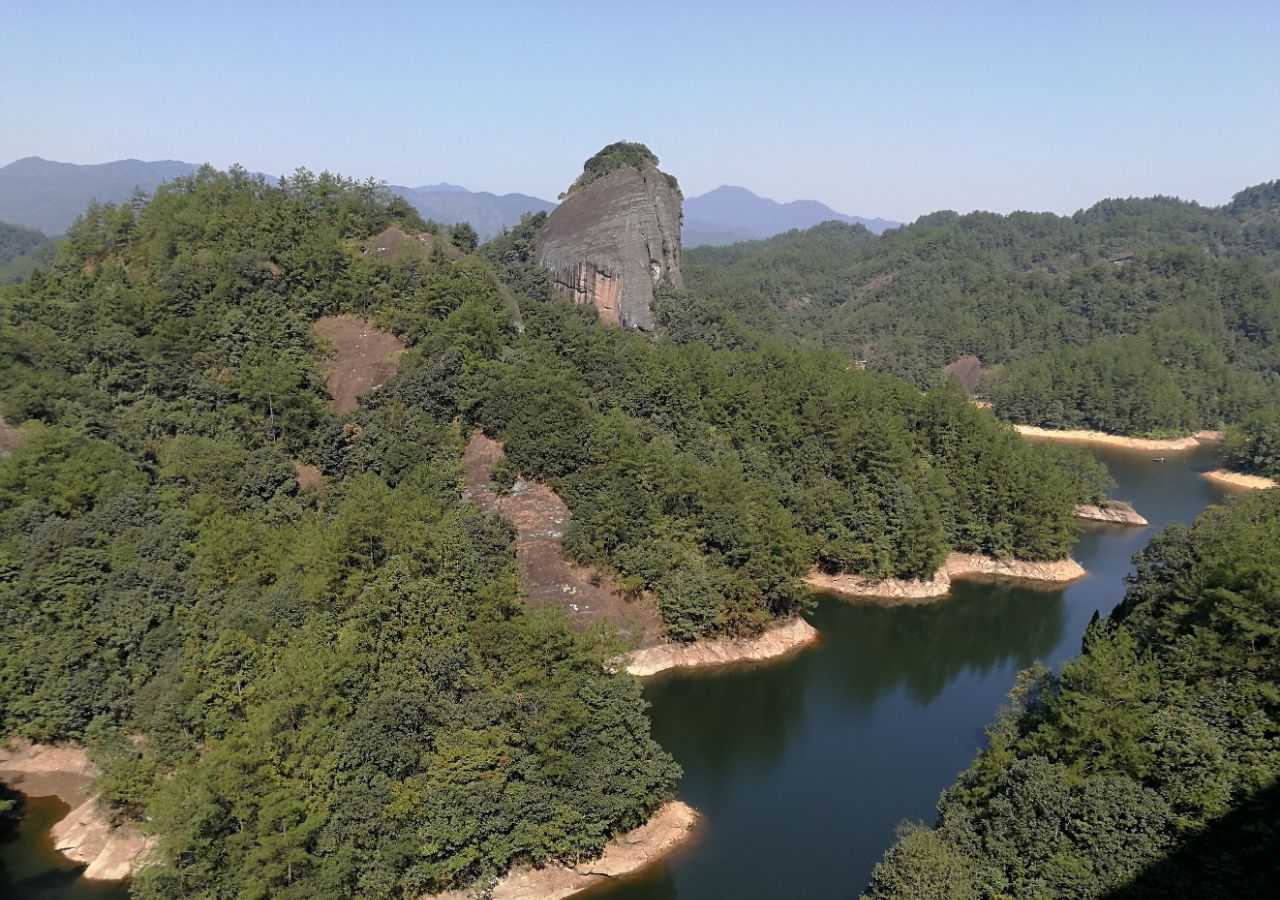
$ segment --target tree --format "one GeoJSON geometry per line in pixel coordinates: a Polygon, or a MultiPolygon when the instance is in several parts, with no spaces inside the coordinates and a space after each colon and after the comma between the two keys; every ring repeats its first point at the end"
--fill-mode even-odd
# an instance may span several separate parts
{"type": "Polygon", "coordinates": [[[478,245],[478,236],[474,228],[469,223],[463,222],[452,225],[450,238],[453,245],[465,253],[473,252],[478,245]]]}

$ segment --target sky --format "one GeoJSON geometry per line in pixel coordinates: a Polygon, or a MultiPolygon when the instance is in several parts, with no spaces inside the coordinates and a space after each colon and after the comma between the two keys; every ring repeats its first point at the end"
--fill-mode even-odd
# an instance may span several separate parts
{"type": "Polygon", "coordinates": [[[874,2],[542,2],[214,3],[2,1],[0,15],[0,164],[29,155],[83,164],[123,158],[178,159],[280,174],[302,166],[411,186],[448,180],[474,190],[517,191],[555,199],[599,147],[621,138],[648,143],[690,196],[732,183],[780,200],[816,198],[843,212],[908,221],[933,209],[1072,212],[1105,197],[1168,194],[1217,205],[1248,184],[1280,178],[1280,2],[874,2]]]}

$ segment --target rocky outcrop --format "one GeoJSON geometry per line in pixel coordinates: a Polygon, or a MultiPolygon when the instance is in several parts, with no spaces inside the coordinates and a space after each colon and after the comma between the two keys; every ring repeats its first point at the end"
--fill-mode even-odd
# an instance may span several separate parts
{"type": "Polygon", "coordinates": [[[1074,511],[1075,518],[1084,520],[1139,527],[1145,527],[1150,523],[1127,502],[1116,500],[1108,500],[1100,504],[1082,504],[1077,506],[1074,511]]]}
{"type": "Polygon", "coordinates": [[[634,872],[656,861],[689,839],[694,833],[699,817],[697,811],[681,801],[671,801],[664,805],[643,825],[608,842],[602,856],[595,860],[573,865],[554,864],[540,868],[522,867],[514,869],[493,883],[469,889],[432,895],[422,900],[562,900],[605,882],[634,872]]]}
{"type": "Polygon", "coordinates": [[[682,195],[674,179],[657,169],[657,158],[639,144],[639,153],[610,165],[612,145],[584,165],[584,174],[550,215],[537,240],[538,261],[551,272],[557,291],[577,303],[594,305],[602,322],[648,331],[654,327],[653,302],[656,288],[665,283],[677,288],[684,287],[680,265],[681,247],[682,195]]]}
{"type": "Polygon", "coordinates": [[[70,746],[52,746],[16,741],[0,749],[0,779],[15,789],[31,796],[56,796],[73,808],[67,816],[53,825],[50,834],[56,850],[75,862],[87,864],[81,876],[92,880],[119,880],[132,876],[155,842],[130,825],[115,825],[93,791],[93,784],[98,774],[82,748],[70,746]]]}
{"type": "Polygon", "coordinates": [[[1054,584],[1065,584],[1083,577],[1087,572],[1073,559],[1040,562],[1011,559],[1000,559],[980,554],[951,553],[930,579],[870,579],[854,574],[827,574],[815,569],[803,579],[811,589],[852,597],[892,603],[937,598],[949,594],[953,580],[991,578],[1054,584]]]}
{"type": "Polygon", "coordinates": [[[767,661],[780,658],[816,641],[820,635],[812,625],[799,617],[770,628],[754,638],[705,640],[688,643],[667,643],[641,649],[625,655],[616,662],[630,674],[643,677],[676,668],[690,668],[767,661]]]}

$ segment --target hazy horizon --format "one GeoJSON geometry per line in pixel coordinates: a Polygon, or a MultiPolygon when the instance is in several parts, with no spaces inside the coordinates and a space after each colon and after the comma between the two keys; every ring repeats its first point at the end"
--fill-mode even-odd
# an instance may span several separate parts
{"type": "Polygon", "coordinates": [[[963,12],[814,3],[788,9],[714,3],[689,9],[653,2],[639,15],[584,4],[492,5],[425,10],[386,4],[374,16],[329,3],[300,13],[236,3],[199,17],[150,2],[115,11],[85,4],[18,2],[0,59],[12,125],[0,134],[0,161],[35,155],[71,163],[172,159],[281,174],[302,166],[412,186],[448,182],[498,194],[518,192],[554,200],[598,147],[617,139],[645,141],[691,197],[729,183],[779,201],[813,198],[843,213],[908,221],[935,209],[1073,212],[1106,197],[1166,194],[1217,206],[1245,186],[1280,177],[1280,56],[1280,11],[1265,3],[1169,4],[1160,13],[1116,11],[1098,3],[1042,14],[1014,4],[986,4],[963,12]],[[48,47],[63,47],[56,68],[49,65],[48,47]]]}

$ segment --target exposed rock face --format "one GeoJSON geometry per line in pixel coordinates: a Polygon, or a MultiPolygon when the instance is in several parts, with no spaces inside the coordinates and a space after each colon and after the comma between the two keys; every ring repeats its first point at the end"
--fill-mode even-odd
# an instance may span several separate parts
{"type": "Polygon", "coordinates": [[[623,165],[580,186],[575,185],[551,215],[538,238],[538,253],[541,264],[551,271],[556,288],[577,303],[593,305],[604,323],[650,331],[654,325],[652,306],[656,288],[663,283],[684,287],[680,265],[681,245],[682,194],[673,180],[648,161],[640,165],[623,165]]]}
{"type": "Polygon", "coordinates": [[[1100,505],[1083,504],[1076,507],[1074,513],[1075,517],[1084,520],[1139,527],[1148,526],[1148,521],[1141,515],[1127,502],[1115,500],[1109,500],[1100,505]]]}

